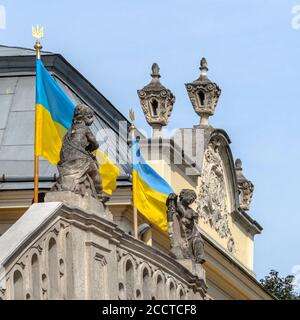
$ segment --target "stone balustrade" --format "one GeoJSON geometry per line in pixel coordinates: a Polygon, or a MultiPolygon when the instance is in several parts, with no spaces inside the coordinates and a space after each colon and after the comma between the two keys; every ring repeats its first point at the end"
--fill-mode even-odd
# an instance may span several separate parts
{"type": "Polygon", "coordinates": [[[0,238],[0,260],[2,275],[0,282],[0,299],[124,299],[204,299],[206,294],[205,275],[201,266],[193,267],[191,261],[185,261],[181,263],[162,252],[135,239],[123,231],[113,222],[100,216],[57,202],[33,204],[26,213],[5,233],[0,238]]]}

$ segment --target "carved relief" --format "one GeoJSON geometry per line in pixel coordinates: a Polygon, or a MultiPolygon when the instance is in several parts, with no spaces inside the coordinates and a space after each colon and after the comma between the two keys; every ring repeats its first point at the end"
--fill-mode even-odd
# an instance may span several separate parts
{"type": "MultiPolygon", "coordinates": [[[[125,250],[118,249],[118,254],[122,257],[118,264],[118,295],[119,299],[173,299],[186,298],[194,291],[179,278],[175,277],[162,268],[161,266],[151,263],[140,257],[136,258],[136,265],[133,265],[132,255],[125,250]]],[[[189,298],[194,299],[193,295],[189,298]]]]}
{"type": "MultiPolygon", "coordinates": [[[[160,253],[146,254],[148,246],[143,249],[122,243],[122,248],[118,247],[108,253],[103,253],[93,248],[86,256],[88,267],[75,265],[68,252],[71,248],[66,240],[66,235],[70,235],[70,225],[60,220],[50,226],[28,245],[28,250],[15,258],[7,268],[9,272],[4,274],[8,286],[6,291],[0,286],[0,299],[15,299],[14,293],[21,299],[70,299],[87,296],[93,299],[107,299],[111,298],[128,299],[164,299],[168,297],[175,299],[189,295],[191,299],[197,298],[201,299],[205,298],[206,288],[205,283],[195,274],[186,271],[165,255],[160,253]],[[74,280],[79,277],[89,280],[85,291],[74,285],[74,280]],[[51,262],[49,264],[49,250],[53,252],[51,262]],[[117,272],[114,271],[117,265],[117,272]]],[[[82,229],[78,230],[74,228],[70,239],[82,239],[82,229]]],[[[76,211],[72,217],[76,216],[76,211]]]]}
{"type": "Polygon", "coordinates": [[[228,202],[225,184],[225,176],[221,157],[218,149],[220,145],[216,142],[211,142],[208,146],[204,156],[203,169],[199,189],[197,204],[197,210],[199,213],[199,217],[202,218],[205,223],[209,223],[213,229],[217,231],[221,238],[225,238],[231,236],[231,233],[228,222],[228,217],[229,213],[227,203],[228,202]]]}
{"type": "Polygon", "coordinates": [[[252,196],[254,188],[253,183],[252,185],[251,181],[246,181],[240,184],[239,183],[240,199],[240,207],[245,210],[249,210],[252,198],[252,196]]]}
{"type": "Polygon", "coordinates": [[[235,163],[235,167],[237,178],[238,187],[239,193],[239,204],[241,209],[245,210],[249,210],[250,208],[252,198],[254,189],[254,184],[243,175],[242,162],[240,159],[237,159],[235,163]]]}
{"type": "Polygon", "coordinates": [[[233,237],[230,237],[227,243],[227,248],[229,252],[234,253],[236,252],[235,245],[235,241],[233,237]]]}

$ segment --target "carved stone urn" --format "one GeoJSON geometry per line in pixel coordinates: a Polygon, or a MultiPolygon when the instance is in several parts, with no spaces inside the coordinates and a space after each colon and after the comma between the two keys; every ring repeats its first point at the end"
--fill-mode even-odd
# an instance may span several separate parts
{"type": "Polygon", "coordinates": [[[207,72],[208,70],[206,58],[202,58],[200,64],[200,77],[196,80],[194,82],[185,84],[189,97],[195,111],[201,118],[200,125],[204,126],[208,126],[208,118],[213,115],[220,95],[221,94],[221,90],[217,84],[210,81],[207,77],[207,72]]]}
{"type": "Polygon", "coordinates": [[[164,87],[160,82],[160,76],[158,63],[154,63],[152,66],[151,82],[142,89],[137,91],[142,109],[145,115],[146,120],[153,130],[153,138],[161,137],[161,131],[162,127],[167,125],[170,116],[175,102],[175,97],[170,90],[164,87]]]}

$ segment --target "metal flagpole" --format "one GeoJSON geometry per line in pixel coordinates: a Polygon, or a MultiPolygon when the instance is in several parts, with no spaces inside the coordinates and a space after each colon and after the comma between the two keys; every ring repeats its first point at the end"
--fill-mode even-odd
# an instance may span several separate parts
{"type": "MultiPolygon", "coordinates": [[[[134,231],[134,235],[135,239],[138,239],[138,218],[137,209],[134,205],[134,200],[133,196],[135,191],[134,182],[132,185],[132,195],[133,211],[133,215],[134,231]]],[[[131,119],[131,124],[129,128],[130,132],[131,136],[130,134],[131,143],[134,141],[135,137],[135,124],[134,126],[135,117],[134,112],[131,108],[129,111],[130,121],[131,119]]]]}
{"type": "MultiPolygon", "coordinates": [[[[36,144],[37,136],[37,115],[36,104],[35,107],[35,124],[34,145],[34,203],[38,203],[38,192],[39,172],[39,157],[37,154],[36,144]]],[[[36,52],[36,59],[40,59],[41,57],[41,52],[42,46],[39,40],[43,37],[44,33],[44,28],[37,25],[36,27],[32,27],[32,35],[36,40],[34,47],[34,48],[36,52]]]]}

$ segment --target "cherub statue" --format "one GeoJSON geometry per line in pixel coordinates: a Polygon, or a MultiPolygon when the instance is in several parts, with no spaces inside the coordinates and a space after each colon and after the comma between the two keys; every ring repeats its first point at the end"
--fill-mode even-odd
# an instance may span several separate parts
{"type": "Polygon", "coordinates": [[[175,193],[170,194],[167,200],[167,213],[169,234],[171,243],[171,254],[178,259],[186,259],[190,258],[195,261],[195,263],[201,264],[205,262],[204,255],[204,242],[197,227],[198,217],[198,213],[189,206],[196,200],[196,194],[193,190],[187,189],[183,189],[180,193],[178,202],[178,197],[175,193]]]}
{"type": "Polygon", "coordinates": [[[60,160],[58,164],[59,177],[56,183],[52,189],[52,191],[70,191],[85,196],[91,196],[95,198],[99,198],[104,202],[108,198],[102,195],[102,183],[99,171],[99,165],[93,152],[98,149],[99,145],[94,135],[89,127],[93,122],[93,111],[87,106],[83,104],[78,104],[74,111],[74,116],[71,128],[69,129],[64,137],[60,154],[60,160]]]}

